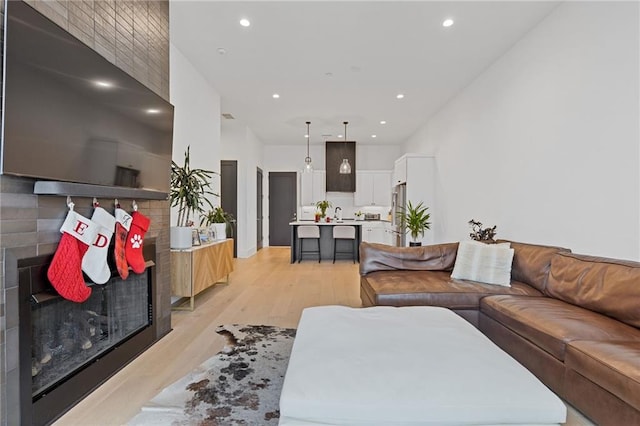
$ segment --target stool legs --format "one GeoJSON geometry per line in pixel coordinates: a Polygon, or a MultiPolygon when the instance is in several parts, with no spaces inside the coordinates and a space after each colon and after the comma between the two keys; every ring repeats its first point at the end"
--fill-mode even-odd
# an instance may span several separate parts
{"type": "MultiPolygon", "coordinates": [[[[355,264],[356,256],[356,251],[357,243],[355,239],[346,239],[334,238],[333,247],[333,263],[335,263],[337,250],[337,242],[338,240],[347,241],[352,241],[352,248],[351,252],[352,258],[353,263],[355,264]]],[[[346,252],[339,252],[342,254],[350,253],[345,251],[346,252]]]]}
{"type": "MultiPolygon", "coordinates": [[[[302,257],[305,252],[303,249],[303,246],[304,240],[308,240],[312,238],[299,238],[298,241],[298,263],[300,263],[302,259],[302,257]]],[[[317,253],[318,255],[318,263],[321,263],[321,250],[320,239],[318,238],[313,238],[316,240],[317,246],[317,252],[315,251],[305,251],[308,253],[317,253]]]]}

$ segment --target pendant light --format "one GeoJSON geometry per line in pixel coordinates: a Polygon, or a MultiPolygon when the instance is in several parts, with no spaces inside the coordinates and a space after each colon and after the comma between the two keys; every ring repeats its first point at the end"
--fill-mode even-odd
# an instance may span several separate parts
{"type": "Polygon", "coordinates": [[[303,171],[308,173],[313,171],[312,160],[309,153],[310,135],[310,130],[309,132],[310,125],[310,121],[306,121],[307,128],[307,132],[306,136],[307,140],[307,155],[304,161],[305,163],[305,167],[304,165],[303,171]]]}
{"type": "MultiPolygon", "coordinates": [[[[340,163],[339,172],[341,174],[351,174],[351,166],[347,158],[343,158],[341,165],[340,163]]],[[[346,148],[347,134],[347,128],[348,122],[346,121],[343,123],[345,127],[344,137],[345,139],[345,146],[346,148]]]]}

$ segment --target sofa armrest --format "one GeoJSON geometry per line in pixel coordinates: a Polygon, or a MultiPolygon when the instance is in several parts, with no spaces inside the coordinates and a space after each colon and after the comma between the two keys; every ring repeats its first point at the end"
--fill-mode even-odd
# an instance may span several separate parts
{"type": "Polygon", "coordinates": [[[389,270],[434,270],[439,271],[452,270],[454,265],[458,247],[458,243],[449,243],[416,247],[395,247],[381,244],[362,242],[360,246],[360,274],[365,275],[371,272],[389,270]]]}

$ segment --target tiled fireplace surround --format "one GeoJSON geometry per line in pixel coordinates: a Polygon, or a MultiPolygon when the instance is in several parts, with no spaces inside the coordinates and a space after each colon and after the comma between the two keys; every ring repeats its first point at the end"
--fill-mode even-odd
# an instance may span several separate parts
{"type": "MultiPolygon", "coordinates": [[[[2,175],[0,179],[0,416],[0,425],[19,424],[18,307],[18,286],[16,272],[11,269],[11,260],[54,253],[60,238],[59,230],[67,211],[65,196],[33,195],[35,179],[2,175]]],[[[28,3],[122,69],[130,74],[164,98],[169,100],[169,1],[151,1],[99,0],[71,1],[61,0],[39,1],[29,0],[28,3]]],[[[170,310],[169,207],[168,201],[136,199],[140,212],[151,219],[151,225],[146,238],[156,238],[157,250],[157,277],[156,310],[153,320],[157,335],[162,336],[170,330],[171,324],[170,310]]],[[[88,217],[92,214],[92,198],[73,197],[76,212],[88,217]]],[[[113,199],[99,199],[101,206],[113,212],[113,199]]],[[[130,212],[132,199],[119,198],[121,205],[130,212]]],[[[1,9],[3,23],[5,4],[2,0],[1,9]]]]}

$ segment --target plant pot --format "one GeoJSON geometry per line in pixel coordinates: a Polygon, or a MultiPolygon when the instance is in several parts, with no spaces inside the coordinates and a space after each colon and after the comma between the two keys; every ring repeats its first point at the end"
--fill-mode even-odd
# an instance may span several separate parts
{"type": "Polygon", "coordinates": [[[214,228],[215,232],[215,239],[218,240],[223,240],[227,238],[226,235],[226,228],[227,224],[225,223],[213,223],[211,226],[214,228]]]}
{"type": "Polygon", "coordinates": [[[417,242],[411,241],[409,244],[410,247],[417,247],[422,246],[422,243],[421,242],[417,242]]]}
{"type": "Polygon", "coordinates": [[[170,227],[170,248],[175,249],[186,249],[192,247],[192,227],[170,227]]]}

